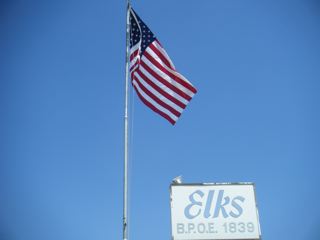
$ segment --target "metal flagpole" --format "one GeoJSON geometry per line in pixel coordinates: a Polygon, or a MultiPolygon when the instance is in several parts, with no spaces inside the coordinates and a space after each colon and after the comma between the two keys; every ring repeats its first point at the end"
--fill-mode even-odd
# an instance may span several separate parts
{"type": "Polygon", "coordinates": [[[126,23],[126,55],[125,78],[125,102],[124,125],[124,173],[123,206],[123,240],[128,240],[128,149],[128,102],[129,100],[128,95],[128,91],[129,79],[128,81],[129,73],[129,54],[130,32],[130,24],[129,20],[130,14],[130,0],[126,0],[127,4],[126,23]]]}

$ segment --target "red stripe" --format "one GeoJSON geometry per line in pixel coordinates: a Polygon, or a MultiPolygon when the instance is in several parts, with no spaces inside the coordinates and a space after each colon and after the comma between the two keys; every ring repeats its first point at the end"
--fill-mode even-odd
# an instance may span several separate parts
{"type": "Polygon", "coordinates": [[[175,70],[168,59],[167,60],[167,56],[164,56],[155,45],[151,44],[149,46],[153,51],[161,60],[168,67],[173,70],[175,70]]]}
{"type": "Polygon", "coordinates": [[[130,61],[131,61],[138,55],[139,51],[139,49],[135,50],[130,56],[130,61]]]}
{"type": "Polygon", "coordinates": [[[140,77],[144,79],[144,81],[157,91],[162,95],[180,107],[184,109],[186,106],[185,104],[180,101],[169,94],[164,90],[151,81],[148,77],[143,74],[139,68],[136,72],[140,75],[140,77]]]}
{"type": "Polygon", "coordinates": [[[153,70],[143,61],[141,61],[141,66],[143,66],[153,77],[166,86],[172,90],[177,94],[189,101],[191,100],[191,97],[181,90],[176,87],[172,84],[167,81],[160,76],[153,70]]]}
{"type": "Polygon", "coordinates": [[[166,119],[173,125],[175,124],[175,121],[169,117],[169,116],[158,109],[153,105],[145,99],[144,98],[140,93],[138,89],[133,85],[138,95],[142,102],[150,108],[155,112],[157,113],[166,119]]]}
{"type": "Polygon", "coordinates": [[[171,78],[175,80],[175,81],[179,83],[191,91],[191,92],[196,93],[197,91],[194,87],[182,79],[181,79],[170,72],[166,69],[158,62],[146,51],[144,51],[143,55],[153,64],[160,70],[166,74],[171,78]]]}
{"type": "Polygon", "coordinates": [[[135,64],[132,66],[131,65],[130,72],[139,64],[139,60],[137,60],[135,64]]]}
{"type": "Polygon", "coordinates": [[[130,74],[131,78],[131,81],[133,81],[134,75],[134,73],[137,71],[135,71],[131,72],[131,76],[130,74]]]}
{"type": "Polygon", "coordinates": [[[155,95],[150,91],[141,83],[140,83],[139,79],[135,76],[134,75],[134,79],[137,83],[142,91],[145,93],[156,102],[160,105],[168,110],[176,116],[178,117],[182,114],[176,110],[172,107],[166,103],[162,101],[155,95]]]}

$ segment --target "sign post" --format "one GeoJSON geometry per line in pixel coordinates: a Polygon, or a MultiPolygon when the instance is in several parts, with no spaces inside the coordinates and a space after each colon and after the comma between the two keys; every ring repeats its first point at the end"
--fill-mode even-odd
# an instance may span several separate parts
{"type": "Polygon", "coordinates": [[[172,240],[257,240],[261,239],[259,220],[255,194],[254,183],[225,183],[223,184],[215,183],[203,184],[171,184],[170,188],[171,196],[171,214],[172,236],[172,240]]]}

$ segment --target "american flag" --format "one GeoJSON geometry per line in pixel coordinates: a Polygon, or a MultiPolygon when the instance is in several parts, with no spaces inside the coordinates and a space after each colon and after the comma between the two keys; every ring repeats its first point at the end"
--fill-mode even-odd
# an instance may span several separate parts
{"type": "Polygon", "coordinates": [[[195,88],[187,79],[177,72],[171,60],[162,46],[155,36],[151,31],[135,12],[131,7],[130,10],[130,72],[132,84],[141,100],[150,108],[174,125],[189,102],[197,91],[195,88]]]}

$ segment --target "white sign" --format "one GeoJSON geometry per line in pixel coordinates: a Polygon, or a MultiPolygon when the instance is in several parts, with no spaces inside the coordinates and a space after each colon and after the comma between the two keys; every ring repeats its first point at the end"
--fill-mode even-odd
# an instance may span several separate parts
{"type": "Polygon", "coordinates": [[[171,185],[171,214],[172,234],[173,240],[201,240],[248,239],[260,239],[260,229],[255,197],[255,191],[253,183],[238,183],[236,184],[175,184],[171,185]]]}

